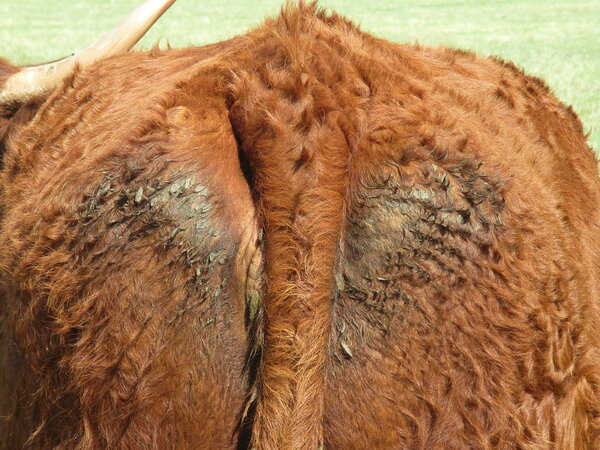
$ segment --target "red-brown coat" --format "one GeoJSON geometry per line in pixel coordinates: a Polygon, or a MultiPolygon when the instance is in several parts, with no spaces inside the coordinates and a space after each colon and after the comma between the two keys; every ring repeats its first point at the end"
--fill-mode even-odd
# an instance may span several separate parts
{"type": "Polygon", "coordinates": [[[41,108],[32,122],[8,133],[2,175],[0,259],[4,274],[0,393],[0,444],[15,449],[26,440],[34,448],[302,448],[540,448],[583,449],[600,447],[600,183],[596,161],[574,112],[556,100],[544,83],[501,61],[454,50],[398,45],[369,36],[344,19],[301,5],[245,35],[213,46],[132,54],[107,60],[72,76],[41,108]]]}

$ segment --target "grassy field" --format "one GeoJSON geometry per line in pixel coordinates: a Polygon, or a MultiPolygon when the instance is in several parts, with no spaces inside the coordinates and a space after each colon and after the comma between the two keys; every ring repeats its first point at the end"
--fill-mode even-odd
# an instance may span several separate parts
{"type": "MultiPolygon", "coordinates": [[[[563,0],[551,2],[544,0],[429,0],[416,1],[372,0],[368,4],[354,0],[322,0],[320,4],[346,15],[362,25],[363,29],[397,42],[418,42],[430,45],[442,45],[473,50],[482,55],[496,54],[513,61],[530,73],[544,78],[562,101],[572,105],[579,114],[587,131],[591,131],[590,144],[600,152],[600,0],[563,0]]],[[[58,58],[87,45],[106,31],[142,0],[2,0],[0,4],[0,55],[20,64],[40,62],[58,58]]],[[[142,41],[147,48],[158,41],[176,46],[199,45],[228,38],[258,24],[265,16],[275,14],[282,3],[278,0],[233,0],[227,1],[179,0],[142,41]]]]}

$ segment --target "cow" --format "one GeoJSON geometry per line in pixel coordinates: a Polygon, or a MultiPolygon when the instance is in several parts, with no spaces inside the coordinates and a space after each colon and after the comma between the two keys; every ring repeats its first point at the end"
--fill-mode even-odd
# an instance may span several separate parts
{"type": "MultiPolygon", "coordinates": [[[[498,58],[480,58],[466,51],[392,43],[367,34],[349,20],[311,4],[287,4],[278,16],[243,35],[210,46],[126,53],[73,69],[60,84],[31,103],[13,99],[9,110],[5,104],[0,207],[1,320],[0,436],[2,448],[94,449],[98,448],[417,449],[600,449],[600,184],[597,161],[574,111],[557,100],[543,81],[498,58]]],[[[23,69],[1,63],[1,98],[8,98],[6,84],[23,69]]]]}

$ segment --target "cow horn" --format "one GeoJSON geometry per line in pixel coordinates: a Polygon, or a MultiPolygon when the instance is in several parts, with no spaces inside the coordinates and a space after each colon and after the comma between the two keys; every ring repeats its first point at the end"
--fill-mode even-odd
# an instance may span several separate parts
{"type": "Polygon", "coordinates": [[[48,94],[58,86],[66,76],[70,74],[76,65],[83,67],[88,66],[97,61],[129,51],[144,35],[148,30],[176,0],[148,0],[134,10],[111,31],[90,46],[72,55],[57,61],[40,65],[23,67],[20,71],[8,78],[4,86],[0,91],[0,105],[18,103],[23,103],[31,99],[48,94]]]}

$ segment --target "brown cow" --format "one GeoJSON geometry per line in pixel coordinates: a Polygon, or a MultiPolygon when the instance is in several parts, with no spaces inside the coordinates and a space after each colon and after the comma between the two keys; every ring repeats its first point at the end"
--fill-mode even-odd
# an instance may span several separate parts
{"type": "Polygon", "coordinates": [[[2,171],[0,258],[4,274],[0,437],[5,448],[103,448],[258,448],[587,449],[600,447],[600,186],[596,161],[574,112],[557,101],[543,82],[498,59],[480,59],[468,52],[392,44],[364,33],[344,18],[304,5],[285,7],[281,15],[245,35],[208,47],[135,53],[109,59],[74,73],[41,107],[29,125],[10,128],[2,171]]]}

